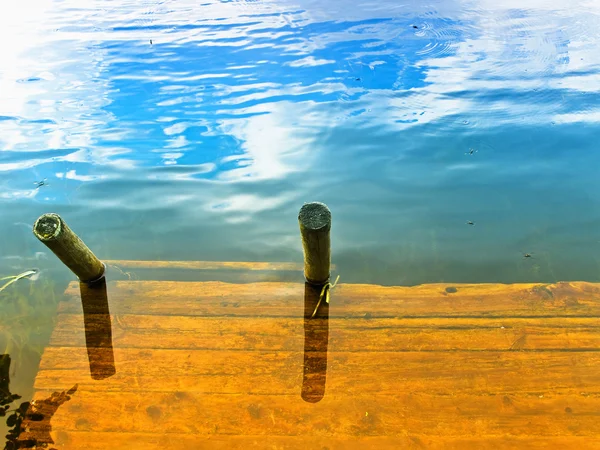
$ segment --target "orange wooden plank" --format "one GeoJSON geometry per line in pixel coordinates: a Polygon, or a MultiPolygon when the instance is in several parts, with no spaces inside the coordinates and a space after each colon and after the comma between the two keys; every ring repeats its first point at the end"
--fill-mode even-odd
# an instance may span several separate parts
{"type": "Polygon", "coordinates": [[[115,266],[122,269],[173,269],[196,270],[232,270],[255,271],[303,271],[303,263],[285,262],[252,262],[232,261],[228,262],[214,261],[152,261],[130,260],[104,260],[103,262],[111,266],[115,266]]]}
{"type": "MultiPolygon", "coordinates": [[[[503,435],[516,436],[598,436],[600,432],[598,413],[600,409],[600,397],[577,395],[480,395],[464,394],[432,395],[428,393],[399,392],[394,395],[327,395],[320,403],[306,403],[299,396],[285,395],[251,395],[207,394],[183,392],[152,393],[124,392],[92,392],[80,390],[53,415],[52,424],[54,430],[137,433],[167,433],[190,434],[202,437],[213,435],[294,436],[312,435],[333,437],[386,436],[404,436],[413,434],[436,436],[474,437],[503,435]]],[[[51,392],[37,392],[36,397],[47,398],[51,392]]]]}
{"type": "MultiPolygon", "coordinates": [[[[573,394],[600,392],[600,352],[459,352],[331,352],[327,354],[326,395],[354,395],[366,392],[393,395],[398,392],[427,392],[447,395],[462,393],[492,394],[515,393],[546,395],[554,392],[573,394]]],[[[114,349],[116,374],[100,383],[90,378],[86,348],[61,348],[51,347],[46,350],[36,382],[36,388],[46,390],[65,390],[77,383],[86,389],[100,392],[105,390],[174,391],[238,394],[299,394],[302,382],[303,352],[163,350],[135,349],[114,349]]]]}
{"type": "MultiPolygon", "coordinates": [[[[369,318],[392,317],[600,317],[600,285],[586,282],[543,284],[426,285],[411,287],[389,287],[370,285],[341,284],[333,290],[329,313],[331,317],[364,317],[369,318]]],[[[305,284],[272,282],[268,283],[236,284],[217,282],[159,282],[119,281],[108,283],[108,296],[112,314],[235,316],[268,316],[303,317],[305,284]]],[[[59,313],[81,313],[81,305],[78,283],[71,283],[66,292],[68,299],[59,305],[59,313]]]]}
{"type": "Polygon", "coordinates": [[[174,450],[199,448],[203,449],[224,450],[266,449],[287,450],[328,449],[360,450],[369,449],[387,450],[412,449],[448,450],[481,449],[511,450],[518,449],[559,449],[563,450],[600,449],[600,439],[587,436],[554,437],[532,436],[496,436],[476,437],[412,435],[391,437],[385,436],[360,436],[334,437],[307,435],[301,436],[229,436],[220,435],[198,436],[175,433],[130,433],[108,432],[101,433],[85,431],[51,432],[54,439],[55,447],[64,450],[96,450],[117,449],[140,450],[174,450]]]}
{"type": "MultiPolygon", "coordinates": [[[[600,321],[595,318],[421,318],[345,319],[333,318],[328,321],[329,335],[329,350],[334,351],[377,351],[383,349],[391,351],[476,350],[595,350],[600,349],[600,321]]],[[[133,315],[111,315],[114,346],[125,348],[178,349],[247,350],[273,350],[302,351],[304,343],[304,320],[299,318],[273,317],[264,318],[133,315]]],[[[61,314],[51,339],[51,345],[60,347],[71,346],[85,346],[84,323],[80,314],[61,314]]],[[[88,325],[88,332],[98,332],[103,330],[88,325]]]]}

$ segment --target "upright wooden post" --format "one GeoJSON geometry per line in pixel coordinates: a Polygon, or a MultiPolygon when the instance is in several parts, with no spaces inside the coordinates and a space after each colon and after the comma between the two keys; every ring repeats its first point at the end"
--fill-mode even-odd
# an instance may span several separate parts
{"type": "Polygon", "coordinates": [[[328,282],[330,275],[330,266],[331,256],[330,243],[331,213],[329,209],[325,204],[317,202],[303,204],[298,217],[303,246],[304,256],[304,273],[307,282],[316,285],[322,285],[328,282]]]}
{"type": "Polygon", "coordinates": [[[71,229],[67,225],[59,215],[53,213],[45,214],[38,218],[34,225],[33,230],[34,235],[42,242],[83,282],[92,282],[100,279],[104,274],[105,268],[103,264],[71,229]]]}

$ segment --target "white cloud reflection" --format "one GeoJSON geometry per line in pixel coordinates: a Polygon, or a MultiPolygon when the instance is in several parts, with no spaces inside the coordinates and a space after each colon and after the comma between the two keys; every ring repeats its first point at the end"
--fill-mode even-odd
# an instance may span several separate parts
{"type": "MultiPolygon", "coordinates": [[[[220,129],[241,142],[240,167],[223,173],[221,178],[229,180],[249,178],[259,179],[284,177],[293,172],[307,170],[315,159],[313,153],[319,150],[318,143],[300,130],[312,127],[327,128],[333,121],[324,111],[348,111],[347,119],[353,115],[352,110],[363,111],[356,120],[385,124],[393,128],[402,129],[463,117],[474,117],[480,126],[491,128],[512,124],[526,125],[573,121],[599,121],[595,110],[567,114],[561,113],[567,91],[592,92],[598,90],[597,76],[583,73],[600,65],[600,54],[597,50],[600,3],[582,2],[577,7],[561,2],[536,1],[525,6],[518,2],[500,3],[483,0],[472,2],[436,2],[429,6],[429,17],[418,22],[429,34],[431,41],[423,40],[423,48],[414,64],[423,74],[422,86],[403,88],[404,67],[400,67],[398,82],[392,89],[376,88],[365,91],[359,99],[335,106],[307,101],[286,103],[284,107],[266,106],[269,98],[277,91],[291,91],[294,86],[284,85],[253,93],[246,100],[243,96],[233,97],[223,103],[263,99],[263,103],[237,109],[237,114],[266,113],[255,117],[224,121],[220,129]],[[462,30],[465,34],[447,35],[426,22],[437,18],[458,23],[451,31],[462,30]],[[436,39],[448,41],[440,48],[444,53],[436,55],[432,44],[436,39]],[[310,115],[319,117],[314,122],[310,115]]],[[[375,75],[391,61],[368,61],[368,56],[389,54],[398,48],[396,42],[399,38],[412,39],[410,35],[389,24],[384,23],[343,32],[324,33],[296,43],[288,49],[291,53],[306,54],[336,42],[360,38],[380,40],[393,46],[389,52],[358,51],[350,64],[368,66],[375,75]]],[[[327,3],[310,1],[289,2],[305,12],[296,17],[301,25],[334,19],[337,23],[390,17],[390,12],[382,14],[382,8],[364,7],[348,2],[327,3]]],[[[296,67],[337,62],[311,55],[287,64],[296,67]]],[[[343,92],[344,86],[331,84],[331,92],[343,92]]],[[[315,85],[303,86],[309,92],[315,85]]],[[[414,12],[422,7],[414,4],[414,12]]],[[[336,68],[333,72],[345,72],[336,68]]]]}
{"type": "Polygon", "coordinates": [[[231,195],[221,199],[211,199],[205,210],[211,213],[223,214],[225,222],[235,224],[247,222],[251,220],[254,214],[279,208],[289,202],[293,197],[289,194],[280,194],[276,196],[261,196],[253,194],[239,194],[231,195]]]}
{"type": "Polygon", "coordinates": [[[292,173],[306,171],[310,167],[315,154],[311,154],[311,150],[315,149],[315,136],[332,120],[326,116],[325,111],[316,108],[313,102],[292,103],[286,102],[271,103],[265,110],[267,114],[256,115],[243,119],[222,120],[220,126],[220,132],[234,136],[240,143],[241,155],[227,158],[223,162],[238,159],[243,161],[243,165],[221,173],[221,179],[230,181],[248,179],[259,180],[283,178],[292,173]]]}
{"type": "Polygon", "coordinates": [[[100,163],[103,157],[94,148],[98,135],[113,118],[102,108],[109,103],[107,96],[109,80],[103,76],[105,61],[104,51],[87,35],[84,40],[78,41],[69,30],[76,21],[75,15],[91,15],[98,2],[70,2],[58,3],[52,0],[26,0],[3,7],[0,16],[0,44],[2,57],[0,61],[0,115],[6,118],[0,122],[0,151],[10,151],[19,156],[18,161],[0,164],[0,171],[22,171],[46,164],[67,163],[100,163]],[[31,151],[46,153],[43,158],[28,156],[31,151]],[[70,152],[67,156],[57,156],[57,152],[64,155],[65,151],[70,152]]]}
{"type": "Polygon", "coordinates": [[[312,56],[310,56],[305,58],[299,59],[286,64],[292,67],[312,67],[322,65],[330,64],[334,64],[337,62],[334,60],[322,59],[318,59],[312,56]]]}
{"type": "Polygon", "coordinates": [[[67,179],[87,182],[107,178],[106,176],[102,175],[87,175],[77,174],[76,170],[71,170],[65,173],[59,172],[55,173],[56,178],[61,179],[67,179]]]}
{"type": "Polygon", "coordinates": [[[18,199],[35,198],[39,191],[36,189],[31,189],[27,190],[15,190],[2,192],[0,189],[0,198],[10,200],[18,199]]]}

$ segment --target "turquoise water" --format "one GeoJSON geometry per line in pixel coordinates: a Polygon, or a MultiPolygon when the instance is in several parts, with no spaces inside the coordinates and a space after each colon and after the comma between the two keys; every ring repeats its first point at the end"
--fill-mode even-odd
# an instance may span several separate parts
{"type": "Polygon", "coordinates": [[[508,2],[369,2],[264,1],[194,2],[62,2],[47,0],[33,11],[26,6],[3,13],[0,71],[0,268],[9,274],[37,266],[68,277],[68,272],[31,236],[31,224],[44,212],[59,212],[102,259],[301,261],[296,215],[303,201],[325,201],[334,213],[333,256],[345,281],[393,284],[436,282],[599,280],[600,270],[600,181],[598,163],[600,53],[598,47],[600,10],[596,2],[537,2],[527,5],[508,2]]]}
{"type": "Polygon", "coordinates": [[[22,2],[1,10],[0,22],[0,278],[34,268],[40,271],[32,280],[20,280],[0,306],[4,333],[0,345],[13,355],[13,391],[29,395],[39,350],[49,333],[56,300],[49,285],[59,294],[72,276],[31,234],[31,225],[44,212],[59,212],[101,259],[253,261],[302,261],[296,213],[306,200],[327,202],[333,213],[333,258],[343,282],[391,284],[600,280],[600,47],[600,3],[592,1],[548,2],[433,1],[429,2],[291,1],[44,1],[22,2]]]}

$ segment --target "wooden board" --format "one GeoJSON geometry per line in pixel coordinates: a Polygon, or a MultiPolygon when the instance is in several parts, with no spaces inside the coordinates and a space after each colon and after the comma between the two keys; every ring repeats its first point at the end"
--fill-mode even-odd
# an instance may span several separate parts
{"type": "Polygon", "coordinates": [[[549,284],[430,285],[410,287],[390,287],[342,284],[332,291],[330,306],[323,304],[314,320],[309,318],[318,298],[318,292],[295,283],[143,282],[122,281],[107,284],[108,311],[96,296],[82,307],[79,284],[71,283],[60,306],[57,324],[36,380],[36,399],[51,412],[36,424],[29,418],[22,439],[38,440],[58,449],[275,448],[279,449],[364,448],[600,448],[600,285],[582,282],[549,284]]]}
{"type": "MultiPolygon", "coordinates": [[[[335,299],[328,317],[360,318],[420,317],[424,318],[487,317],[600,317],[600,284],[579,282],[575,283],[504,285],[500,284],[452,285],[435,284],[410,287],[394,287],[367,285],[338,285],[332,295],[335,299]]],[[[141,282],[119,281],[108,285],[108,294],[112,314],[219,316],[263,317],[267,316],[301,318],[304,307],[304,284],[294,283],[267,283],[235,284],[216,282],[145,281],[141,282]]],[[[72,283],[65,293],[71,298],[59,305],[59,313],[82,313],[78,283],[72,283]]]]}
{"type": "Polygon", "coordinates": [[[288,262],[276,262],[272,263],[268,262],[230,262],[208,261],[150,261],[128,260],[106,260],[103,262],[109,266],[114,266],[120,269],[174,269],[197,270],[231,270],[254,271],[303,271],[303,264],[288,262]]]}
{"type": "Polygon", "coordinates": [[[174,433],[132,433],[106,432],[101,435],[102,440],[98,440],[99,436],[97,432],[77,431],[58,432],[54,447],[82,450],[131,449],[158,450],[207,449],[224,450],[269,449],[283,450],[332,449],[354,450],[375,449],[379,450],[418,449],[430,449],[434,450],[445,449],[455,450],[470,449],[505,449],[509,450],[520,449],[574,449],[579,450],[600,448],[600,438],[584,436],[552,437],[502,436],[468,437],[415,435],[394,437],[384,436],[360,436],[336,437],[311,436],[309,441],[305,436],[270,436],[267,441],[264,436],[208,435],[203,436],[174,433]]]}

